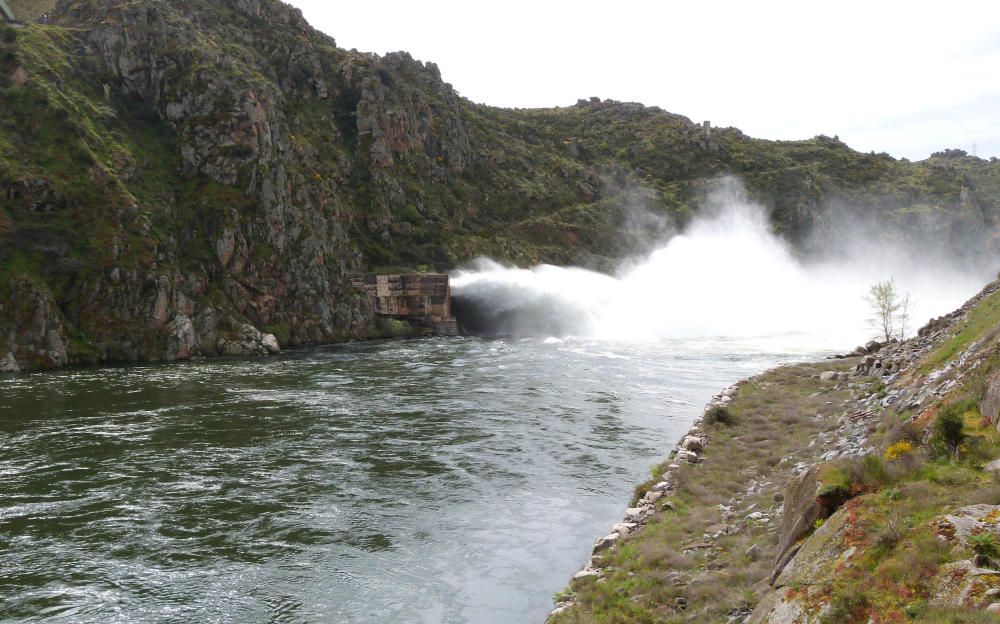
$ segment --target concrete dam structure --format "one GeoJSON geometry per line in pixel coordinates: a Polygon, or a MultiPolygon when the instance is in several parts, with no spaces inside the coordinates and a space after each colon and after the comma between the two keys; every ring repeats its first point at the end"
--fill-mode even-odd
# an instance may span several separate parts
{"type": "Polygon", "coordinates": [[[380,315],[397,318],[408,322],[415,327],[431,334],[453,336],[458,334],[457,322],[452,313],[452,306],[449,276],[445,274],[398,274],[394,275],[359,275],[352,278],[353,286],[366,294],[375,312],[380,315]]]}

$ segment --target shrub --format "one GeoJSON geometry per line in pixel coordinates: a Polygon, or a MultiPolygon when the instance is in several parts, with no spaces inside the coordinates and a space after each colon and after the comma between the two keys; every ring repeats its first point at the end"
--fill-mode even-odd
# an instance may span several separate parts
{"type": "Polygon", "coordinates": [[[912,452],[914,447],[912,442],[904,439],[893,444],[886,448],[884,455],[885,461],[894,461],[912,452]]]}
{"type": "Polygon", "coordinates": [[[935,420],[933,427],[933,439],[937,445],[947,450],[950,454],[955,455],[966,437],[964,430],[963,410],[964,406],[958,403],[953,403],[941,408],[935,420]]]}
{"type": "Polygon", "coordinates": [[[882,460],[876,455],[866,455],[861,462],[861,476],[860,480],[861,484],[868,488],[877,488],[889,483],[890,477],[882,460]]]}
{"type": "Polygon", "coordinates": [[[915,447],[921,444],[923,438],[923,434],[920,428],[912,422],[906,421],[901,422],[897,422],[888,427],[888,430],[885,436],[885,442],[890,445],[903,441],[908,441],[915,447]]]}
{"type": "Polygon", "coordinates": [[[979,555],[993,559],[1000,558],[1000,548],[993,533],[987,531],[976,535],[971,535],[968,539],[969,544],[974,552],[979,555]]]}
{"type": "Polygon", "coordinates": [[[735,424],[736,420],[733,414],[727,407],[719,405],[714,405],[706,414],[704,419],[707,425],[725,425],[730,426],[735,424]]]}
{"type": "Polygon", "coordinates": [[[902,498],[902,494],[901,490],[897,487],[893,487],[886,490],[882,493],[885,501],[891,502],[899,500],[902,498]]]}
{"type": "Polygon", "coordinates": [[[852,477],[848,472],[853,472],[852,467],[841,462],[834,464],[828,464],[823,466],[818,477],[818,484],[815,494],[816,501],[822,508],[822,517],[828,517],[842,505],[856,494],[852,477]]]}
{"type": "Polygon", "coordinates": [[[838,463],[840,475],[839,479],[824,480],[824,483],[835,483],[853,496],[865,491],[876,490],[889,483],[892,479],[881,458],[876,455],[867,455],[859,459],[842,460],[838,463]]]}
{"type": "Polygon", "coordinates": [[[829,609],[820,621],[824,624],[842,624],[848,622],[862,622],[867,621],[869,602],[865,594],[851,593],[837,593],[832,596],[829,609]]]}
{"type": "Polygon", "coordinates": [[[897,521],[889,521],[886,525],[878,529],[875,533],[873,541],[873,548],[883,556],[889,553],[899,544],[903,537],[897,521]]]}
{"type": "Polygon", "coordinates": [[[0,39],[6,44],[11,44],[15,42],[17,38],[17,31],[13,28],[5,27],[0,35],[0,39]]]}

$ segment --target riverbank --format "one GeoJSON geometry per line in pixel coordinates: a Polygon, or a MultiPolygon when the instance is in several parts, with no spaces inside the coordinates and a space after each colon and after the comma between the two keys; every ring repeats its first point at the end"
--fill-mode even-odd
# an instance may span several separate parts
{"type": "Polygon", "coordinates": [[[591,560],[558,598],[549,622],[834,622],[911,621],[994,621],[991,611],[1000,610],[1000,577],[987,550],[1000,543],[1000,487],[989,469],[1000,450],[996,426],[998,389],[1000,298],[995,281],[959,310],[922,328],[919,336],[869,355],[780,367],[748,379],[714,397],[703,417],[647,482],[640,486],[624,519],[596,543],[591,560]],[[957,414],[965,440],[954,450],[942,449],[939,413],[957,414]]]}

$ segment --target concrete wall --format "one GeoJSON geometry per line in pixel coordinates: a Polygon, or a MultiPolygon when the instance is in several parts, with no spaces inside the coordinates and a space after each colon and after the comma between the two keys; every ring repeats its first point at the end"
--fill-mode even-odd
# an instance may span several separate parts
{"type": "MultiPolygon", "coordinates": [[[[451,309],[451,298],[449,276],[445,274],[402,274],[398,275],[373,275],[353,276],[352,281],[354,286],[365,293],[377,314],[425,321],[428,326],[436,328],[447,328],[455,325],[451,309]]],[[[439,330],[438,333],[454,334],[456,330],[439,330]]]]}

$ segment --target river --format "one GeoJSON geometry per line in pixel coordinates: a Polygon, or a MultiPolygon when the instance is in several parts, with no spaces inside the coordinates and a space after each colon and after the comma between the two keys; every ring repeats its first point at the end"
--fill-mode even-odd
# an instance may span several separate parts
{"type": "Polygon", "coordinates": [[[899,321],[902,328],[956,308],[996,272],[985,259],[978,272],[930,262],[926,249],[898,250],[878,241],[852,256],[806,262],[771,232],[765,212],[731,184],[707,216],[614,276],[560,267],[510,268],[485,261],[453,276],[452,286],[470,324],[524,338],[449,338],[358,344],[295,351],[264,359],[236,359],[0,376],[0,618],[12,622],[269,622],[515,624],[543,621],[555,594],[588,559],[591,544],[621,518],[633,488],[689,427],[713,392],[780,362],[815,358],[865,341],[868,287],[883,279],[916,296],[899,321]]]}
{"type": "Polygon", "coordinates": [[[620,518],[633,488],[687,428],[711,394],[742,377],[780,362],[818,355],[772,341],[658,340],[646,344],[547,339],[444,338],[313,348],[264,359],[225,359],[174,364],[75,370],[0,378],[0,620],[16,622],[441,622],[479,624],[543,621],[553,596],[587,560],[592,542],[620,518]]]}

